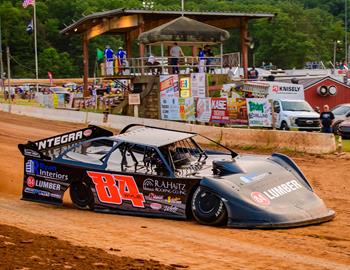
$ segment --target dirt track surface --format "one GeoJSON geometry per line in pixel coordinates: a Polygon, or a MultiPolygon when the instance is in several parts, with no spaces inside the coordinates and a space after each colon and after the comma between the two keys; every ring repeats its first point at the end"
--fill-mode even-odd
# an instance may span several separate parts
{"type": "Polygon", "coordinates": [[[34,233],[38,233],[69,241],[75,245],[99,248],[114,254],[113,250],[118,250],[117,255],[150,260],[157,260],[166,265],[175,264],[193,269],[346,269],[350,269],[350,175],[349,170],[350,156],[297,156],[293,158],[308,177],[316,192],[327,204],[338,213],[333,221],[315,226],[281,230],[251,230],[207,227],[192,221],[182,221],[104,214],[77,210],[71,205],[69,198],[65,198],[65,205],[60,208],[53,206],[20,201],[23,173],[23,161],[16,144],[45,137],[77,128],[82,126],[67,123],[46,121],[0,113],[0,187],[0,223],[17,227],[34,233]]]}

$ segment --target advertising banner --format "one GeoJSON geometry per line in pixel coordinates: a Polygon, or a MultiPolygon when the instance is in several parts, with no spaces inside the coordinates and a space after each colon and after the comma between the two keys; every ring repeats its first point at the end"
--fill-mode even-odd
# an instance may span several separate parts
{"type": "Polygon", "coordinates": [[[271,105],[268,99],[264,99],[250,98],[252,99],[247,99],[247,106],[248,112],[249,126],[264,127],[271,127],[272,125],[272,114],[271,105]]]}
{"type": "Polygon", "coordinates": [[[190,84],[190,78],[188,77],[184,78],[180,78],[180,97],[183,98],[187,98],[191,97],[190,84]]]}
{"type": "Polygon", "coordinates": [[[228,98],[227,101],[227,105],[229,117],[229,123],[235,125],[248,125],[248,124],[247,103],[245,98],[228,98]]]}
{"type": "Polygon", "coordinates": [[[211,98],[211,115],[210,122],[215,123],[220,123],[225,124],[229,123],[229,114],[227,106],[227,98],[211,98]]]}
{"type": "Polygon", "coordinates": [[[211,98],[198,98],[196,104],[196,120],[202,122],[209,122],[211,117],[211,98]]]}
{"type": "Polygon", "coordinates": [[[192,97],[205,98],[206,98],[206,74],[204,73],[191,73],[191,87],[192,97]]]}
{"type": "Polygon", "coordinates": [[[178,97],[164,97],[162,98],[161,99],[161,119],[166,120],[180,120],[179,109],[178,97]]]}
{"type": "Polygon", "coordinates": [[[268,94],[266,98],[269,99],[293,99],[304,100],[305,98],[304,93],[304,89],[303,85],[297,84],[288,83],[276,82],[266,82],[266,84],[269,84],[268,94]]]}
{"type": "Polygon", "coordinates": [[[179,110],[180,120],[187,121],[195,121],[195,107],[194,98],[179,98],[178,101],[179,106],[179,110]]]}
{"type": "Polygon", "coordinates": [[[179,86],[178,75],[160,75],[160,96],[163,97],[179,97],[179,86]]]}

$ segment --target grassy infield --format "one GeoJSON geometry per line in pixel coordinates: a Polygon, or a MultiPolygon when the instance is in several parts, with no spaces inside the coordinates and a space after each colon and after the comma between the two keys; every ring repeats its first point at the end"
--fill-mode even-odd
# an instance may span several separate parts
{"type": "MultiPolygon", "coordinates": [[[[16,99],[13,103],[13,104],[20,105],[27,105],[39,107],[41,106],[34,100],[29,100],[31,101],[26,100],[16,99]]],[[[343,151],[346,152],[350,152],[350,140],[342,140],[343,151]]],[[[5,102],[3,98],[0,98],[0,103],[6,103],[10,103],[8,102],[9,101],[5,102]]],[[[338,143],[338,136],[336,136],[336,140],[338,143]]],[[[91,110],[92,111],[96,112],[97,111],[91,110]]],[[[248,150],[250,149],[245,149],[248,150]]],[[[250,148],[249,146],[248,148],[250,148]]],[[[253,146],[252,148],[254,148],[253,146]]]]}

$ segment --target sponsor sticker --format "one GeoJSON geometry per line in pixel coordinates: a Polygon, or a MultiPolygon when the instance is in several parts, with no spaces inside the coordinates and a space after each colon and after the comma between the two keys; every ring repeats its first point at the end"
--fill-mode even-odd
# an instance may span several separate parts
{"type": "Polygon", "coordinates": [[[185,195],[186,193],[186,184],[173,181],[161,180],[157,180],[149,179],[149,178],[143,181],[143,190],[155,192],[165,193],[177,195],[185,195]]]}
{"type": "Polygon", "coordinates": [[[150,207],[155,210],[160,210],[162,207],[162,205],[158,203],[152,203],[151,202],[150,207]]]}
{"type": "Polygon", "coordinates": [[[80,140],[83,138],[83,131],[80,130],[80,131],[73,132],[68,134],[63,134],[65,135],[58,136],[51,138],[45,139],[37,142],[36,144],[38,148],[38,150],[42,150],[53,147],[60,146],[58,145],[69,143],[80,140]]]}
{"type": "Polygon", "coordinates": [[[178,208],[179,207],[173,206],[164,206],[164,212],[168,212],[173,213],[177,212],[178,208]]]}
{"type": "Polygon", "coordinates": [[[270,205],[270,201],[263,193],[259,192],[252,192],[251,194],[251,198],[254,199],[252,200],[258,204],[265,206],[266,206],[270,205]]]}
{"type": "Polygon", "coordinates": [[[145,200],[143,194],[139,190],[133,177],[132,176],[112,174],[99,172],[88,171],[87,174],[92,180],[95,186],[96,192],[100,201],[103,203],[120,205],[126,200],[131,202],[134,207],[144,208],[144,204],[145,200]]]}
{"type": "Polygon", "coordinates": [[[239,179],[245,183],[250,183],[256,181],[258,181],[264,179],[267,175],[268,177],[269,173],[263,173],[261,174],[254,173],[247,175],[243,176],[239,177],[241,178],[239,179]]]}
{"type": "Polygon", "coordinates": [[[92,130],[90,129],[88,129],[84,131],[83,134],[86,138],[87,137],[91,136],[92,132],[92,130]]]}
{"type": "Polygon", "coordinates": [[[50,165],[45,164],[44,162],[40,162],[36,160],[28,160],[25,165],[25,170],[26,174],[28,174],[42,177],[55,180],[66,181],[68,180],[68,175],[59,173],[56,166],[50,165]]]}
{"type": "Polygon", "coordinates": [[[35,178],[31,176],[28,177],[26,182],[28,187],[32,188],[35,187],[35,178]]]}
{"type": "Polygon", "coordinates": [[[40,158],[40,154],[37,152],[31,149],[24,149],[24,155],[27,156],[33,157],[36,158],[40,158]]]}
{"type": "Polygon", "coordinates": [[[277,198],[285,196],[285,195],[300,189],[302,188],[302,186],[299,182],[295,180],[292,180],[271,188],[263,192],[270,200],[273,200],[277,198]]]}

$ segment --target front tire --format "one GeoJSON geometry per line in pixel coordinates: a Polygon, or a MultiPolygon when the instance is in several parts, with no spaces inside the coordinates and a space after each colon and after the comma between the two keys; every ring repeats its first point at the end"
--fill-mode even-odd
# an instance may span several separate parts
{"type": "Polygon", "coordinates": [[[204,187],[199,186],[193,195],[192,200],[191,206],[193,215],[198,222],[202,224],[208,225],[215,226],[223,225],[227,223],[227,211],[224,203],[221,198],[209,189],[204,187]]]}
{"type": "Polygon", "coordinates": [[[70,186],[70,196],[73,203],[77,208],[82,209],[93,209],[94,203],[94,198],[91,189],[86,182],[80,181],[76,181],[78,182],[73,182],[70,186]]]}
{"type": "Polygon", "coordinates": [[[280,129],[283,130],[288,131],[289,129],[288,125],[284,120],[281,124],[281,125],[280,129]]]}

